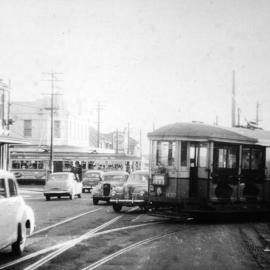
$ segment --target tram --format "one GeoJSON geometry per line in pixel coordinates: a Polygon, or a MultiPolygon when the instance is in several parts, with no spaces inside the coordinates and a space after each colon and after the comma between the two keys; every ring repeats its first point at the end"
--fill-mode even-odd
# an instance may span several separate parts
{"type": "Polygon", "coordinates": [[[176,123],[159,128],[147,135],[150,140],[150,163],[149,200],[153,214],[172,213],[170,214],[189,213],[222,212],[254,212],[270,210],[270,132],[260,129],[251,129],[240,127],[229,128],[208,125],[201,123],[176,123]]]}
{"type": "MultiPolygon", "coordinates": [[[[130,156],[123,153],[119,154],[107,152],[108,153],[100,153],[86,148],[67,146],[54,146],[53,161],[53,172],[61,172],[70,171],[72,166],[75,166],[75,162],[78,161],[81,166],[83,174],[87,170],[96,169],[104,171],[116,170],[131,171],[140,169],[141,165],[141,161],[140,157],[130,156]]],[[[10,148],[10,153],[9,170],[14,173],[19,183],[33,183],[44,184],[46,181],[49,168],[50,153],[48,147],[36,146],[30,146],[14,146],[10,148]]]]}

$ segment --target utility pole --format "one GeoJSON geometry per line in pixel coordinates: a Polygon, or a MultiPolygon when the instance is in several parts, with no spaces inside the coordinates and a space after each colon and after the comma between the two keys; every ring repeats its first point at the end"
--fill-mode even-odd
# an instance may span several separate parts
{"type": "Polygon", "coordinates": [[[258,101],[256,104],[256,125],[259,126],[259,120],[260,122],[259,115],[259,109],[260,105],[258,101]]]}
{"type": "Polygon", "coordinates": [[[51,93],[49,94],[50,96],[50,107],[46,109],[50,110],[50,153],[49,168],[49,172],[52,173],[53,173],[54,169],[53,164],[53,160],[54,154],[53,156],[54,146],[54,109],[55,111],[54,104],[54,96],[60,94],[55,94],[54,89],[55,91],[55,82],[61,81],[56,78],[56,74],[57,75],[62,73],[50,72],[43,73],[43,74],[51,76],[49,77],[51,78],[45,81],[49,81],[51,84],[51,93]]]}
{"type": "Polygon", "coordinates": [[[11,86],[11,82],[9,79],[8,90],[8,100],[7,115],[7,130],[9,130],[10,124],[12,124],[10,117],[10,109],[11,105],[10,98],[11,86]]]}
{"type": "Polygon", "coordinates": [[[128,138],[127,145],[128,143],[127,149],[127,153],[129,156],[130,150],[130,125],[128,122],[128,132],[127,136],[128,134],[128,138]]]}
{"type": "Polygon", "coordinates": [[[231,120],[232,122],[231,123],[233,128],[235,125],[235,121],[236,107],[235,102],[236,104],[235,99],[235,72],[233,69],[232,78],[232,113],[231,117],[232,115],[232,120],[231,120]]]}
{"type": "Polygon", "coordinates": [[[116,134],[116,151],[117,155],[119,152],[119,146],[118,133],[118,129],[117,127],[116,134]]]}
{"type": "Polygon", "coordinates": [[[100,145],[100,102],[98,102],[98,106],[97,109],[98,113],[97,128],[97,146],[99,149],[100,145]]]}
{"type": "Polygon", "coordinates": [[[142,132],[140,128],[140,158],[142,158],[142,132]]]}
{"type": "Polygon", "coordinates": [[[237,124],[240,128],[240,108],[238,108],[237,111],[237,117],[238,121],[237,119],[237,124]]]}
{"type": "Polygon", "coordinates": [[[218,123],[218,115],[216,115],[216,117],[214,125],[216,125],[217,127],[218,123]]]}

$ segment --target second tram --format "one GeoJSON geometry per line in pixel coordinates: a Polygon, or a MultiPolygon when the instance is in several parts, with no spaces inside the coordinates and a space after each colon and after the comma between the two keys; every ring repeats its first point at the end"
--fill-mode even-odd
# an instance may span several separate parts
{"type": "MultiPolygon", "coordinates": [[[[140,169],[141,165],[141,157],[129,156],[125,154],[105,153],[99,153],[91,151],[85,148],[66,146],[54,146],[53,165],[53,172],[61,172],[70,171],[72,166],[74,166],[77,160],[81,166],[83,173],[87,170],[95,169],[105,171],[115,170],[132,171],[140,169]]],[[[15,175],[19,183],[38,183],[45,184],[49,170],[49,163],[50,155],[48,150],[46,147],[34,146],[20,146],[16,147],[10,148],[10,169],[15,175]]]]}

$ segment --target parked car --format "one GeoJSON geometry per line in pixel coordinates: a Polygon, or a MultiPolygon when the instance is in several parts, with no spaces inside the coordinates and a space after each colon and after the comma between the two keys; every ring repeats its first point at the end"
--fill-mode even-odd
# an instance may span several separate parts
{"type": "Polygon", "coordinates": [[[31,207],[26,204],[23,198],[19,195],[19,191],[17,183],[15,177],[12,173],[6,171],[0,170],[0,250],[11,245],[13,254],[16,255],[22,255],[25,246],[26,240],[27,235],[31,235],[33,233],[35,226],[35,218],[34,213],[31,207]]]}
{"type": "Polygon", "coordinates": [[[139,206],[143,209],[145,207],[147,202],[148,188],[149,172],[147,171],[136,171],[131,173],[127,181],[123,186],[119,187],[115,187],[112,192],[112,196],[110,201],[115,212],[120,212],[122,208],[122,206],[139,206]]]}
{"type": "Polygon", "coordinates": [[[86,190],[90,192],[92,188],[98,184],[100,180],[101,181],[102,181],[104,172],[100,170],[88,170],[84,173],[82,183],[82,192],[84,193],[86,190]]]}
{"type": "Polygon", "coordinates": [[[48,180],[45,185],[44,188],[44,195],[46,199],[46,200],[50,200],[51,197],[55,197],[60,198],[63,196],[68,196],[71,200],[75,198],[75,196],[78,196],[78,198],[81,198],[82,187],[82,183],[76,180],[75,174],[71,172],[56,172],[58,173],[53,173],[49,175],[48,180]]]}
{"type": "Polygon", "coordinates": [[[111,190],[116,187],[121,186],[127,181],[129,175],[127,172],[121,171],[112,171],[108,172],[105,172],[103,176],[103,180],[99,182],[99,184],[95,187],[94,187],[92,191],[93,195],[92,200],[93,198],[93,204],[96,205],[98,204],[99,200],[101,200],[109,202],[111,197],[111,190]]]}

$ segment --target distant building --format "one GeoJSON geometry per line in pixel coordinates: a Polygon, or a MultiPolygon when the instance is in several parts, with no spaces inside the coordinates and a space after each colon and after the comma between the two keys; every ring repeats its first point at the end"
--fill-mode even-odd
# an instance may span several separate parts
{"type": "MultiPolygon", "coordinates": [[[[33,145],[50,145],[51,134],[50,99],[48,98],[44,98],[34,101],[36,102],[16,102],[12,103],[11,112],[11,117],[14,121],[14,124],[10,128],[11,133],[21,138],[28,139],[33,145]]],[[[90,132],[94,132],[90,127],[89,119],[85,116],[81,114],[75,114],[70,112],[61,97],[55,99],[55,103],[53,127],[53,135],[54,145],[64,145],[84,147],[95,146],[90,140],[91,137],[90,132]]]]}
{"type": "Polygon", "coordinates": [[[101,147],[109,149],[113,149],[116,153],[123,153],[129,155],[136,156],[140,156],[140,151],[139,142],[129,136],[129,140],[128,137],[127,131],[123,130],[125,131],[116,131],[108,133],[105,133],[101,135],[101,147]]]}

